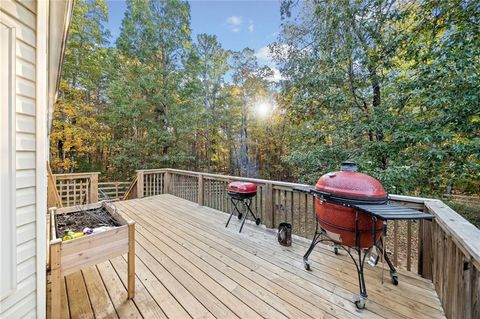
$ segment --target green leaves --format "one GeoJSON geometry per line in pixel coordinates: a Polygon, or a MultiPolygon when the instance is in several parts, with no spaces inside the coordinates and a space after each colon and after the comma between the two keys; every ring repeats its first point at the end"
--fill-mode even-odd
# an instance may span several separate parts
{"type": "Polygon", "coordinates": [[[281,31],[276,42],[270,46],[284,78],[277,87],[269,81],[273,70],[260,66],[252,49],[233,52],[224,49],[215,35],[200,34],[193,41],[190,37],[190,11],[187,1],[129,0],[115,48],[107,47],[108,32],[103,25],[108,17],[104,0],[78,0],[76,4],[66,52],[63,78],[51,136],[53,164],[58,171],[101,169],[106,177],[126,178],[136,169],[145,168],[172,167],[313,183],[323,173],[337,169],[340,162],[346,160],[358,161],[362,171],[378,177],[391,193],[443,193],[449,185],[459,192],[478,192],[480,181],[480,11],[478,1],[425,1],[401,2],[392,0],[342,1],[283,1],[281,31]],[[271,105],[262,118],[256,107],[271,105]]]}
{"type": "MultiPolygon", "coordinates": [[[[289,46],[292,53],[287,60],[277,59],[283,66],[282,71],[287,78],[282,91],[288,114],[297,125],[290,132],[290,154],[284,159],[295,166],[305,163],[298,174],[307,180],[317,172],[317,176],[346,159],[355,159],[365,171],[377,177],[393,192],[417,193],[442,193],[448,184],[460,191],[470,191],[468,180],[480,180],[479,162],[480,150],[476,141],[480,133],[480,126],[478,122],[480,100],[480,43],[478,23],[480,16],[479,3],[455,1],[429,1],[406,3],[391,1],[372,1],[350,2],[324,1],[305,4],[303,9],[297,7],[298,17],[284,17],[283,30],[275,47],[289,46]]],[[[285,1],[285,7],[292,8],[292,1],[285,1]]]]}

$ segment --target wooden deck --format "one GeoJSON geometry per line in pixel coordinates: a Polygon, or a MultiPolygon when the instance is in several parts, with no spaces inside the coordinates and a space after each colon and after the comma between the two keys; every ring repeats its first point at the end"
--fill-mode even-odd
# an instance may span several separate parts
{"type": "Polygon", "coordinates": [[[352,295],[358,293],[357,276],[352,262],[344,252],[341,256],[334,255],[330,247],[319,244],[311,256],[312,271],[303,270],[302,256],[309,244],[307,240],[294,238],[293,245],[287,248],[279,245],[273,232],[252,224],[246,224],[242,233],[238,233],[239,221],[233,217],[228,229],[224,227],[228,215],[170,195],[160,195],[116,203],[117,207],[136,222],[136,297],[131,301],[126,300],[127,268],[126,255],[70,275],[65,278],[62,302],[62,318],[275,318],[444,318],[444,313],[432,283],[413,273],[400,270],[399,285],[394,287],[390,282],[387,270],[384,274],[385,284],[381,283],[382,272],[379,266],[372,268],[368,266],[365,274],[369,298],[366,309],[358,311],[351,301],[352,295]]]}

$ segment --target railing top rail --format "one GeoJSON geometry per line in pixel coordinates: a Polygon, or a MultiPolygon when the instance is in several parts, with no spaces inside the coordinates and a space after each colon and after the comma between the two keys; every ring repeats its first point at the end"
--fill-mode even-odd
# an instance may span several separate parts
{"type": "Polygon", "coordinates": [[[116,181],[110,182],[106,181],[108,182],[98,182],[99,185],[116,185],[114,184],[123,185],[129,185],[132,183],[127,181],[122,181],[114,182],[116,181]]]}
{"type": "Polygon", "coordinates": [[[409,196],[403,195],[389,194],[389,199],[397,201],[403,201],[411,203],[414,203],[423,204],[427,201],[436,201],[438,200],[428,198],[418,197],[409,196]]]}
{"type": "Polygon", "coordinates": [[[471,258],[471,262],[480,270],[480,230],[440,200],[425,200],[425,206],[429,212],[436,216],[435,220],[452,239],[465,254],[471,258]]]}
{"type": "Polygon", "coordinates": [[[60,179],[71,179],[82,178],[86,178],[93,175],[97,175],[97,176],[101,174],[100,172],[89,172],[87,173],[75,173],[57,174],[53,174],[53,175],[57,180],[60,179]]]}
{"type": "Polygon", "coordinates": [[[197,176],[201,175],[205,178],[226,180],[226,181],[230,180],[235,181],[243,181],[255,183],[260,184],[272,184],[275,186],[294,187],[305,186],[309,186],[305,184],[287,182],[275,181],[263,179],[252,178],[235,176],[216,174],[197,172],[184,170],[174,169],[170,169],[166,169],[150,170],[138,170],[137,172],[149,173],[162,172],[166,172],[182,174],[192,176],[197,176]]]}

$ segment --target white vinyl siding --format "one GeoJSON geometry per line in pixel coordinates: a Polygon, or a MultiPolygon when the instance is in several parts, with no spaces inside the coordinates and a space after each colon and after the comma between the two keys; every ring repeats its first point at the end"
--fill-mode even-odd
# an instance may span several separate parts
{"type": "Polygon", "coordinates": [[[16,270],[15,233],[16,224],[15,203],[15,185],[14,181],[15,169],[15,162],[14,158],[15,148],[15,132],[14,134],[15,112],[14,108],[15,102],[15,95],[13,91],[15,80],[15,70],[14,66],[15,56],[15,29],[9,25],[0,20],[0,38],[2,42],[0,49],[0,163],[0,257],[0,299],[13,294],[17,286],[16,270]]]}
{"type": "MultiPolygon", "coordinates": [[[[36,86],[37,75],[36,70],[36,15],[37,5],[36,1],[22,0],[0,0],[0,20],[15,29],[15,59],[14,63],[16,72],[15,83],[15,105],[11,107],[15,113],[15,121],[13,125],[15,136],[16,150],[14,160],[16,168],[16,174],[12,177],[16,184],[15,194],[16,208],[15,214],[16,224],[14,235],[16,242],[16,289],[0,301],[0,318],[35,318],[37,309],[37,278],[36,269],[37,265],[36,252],[36,212],[37,208],[36,193],[36,158],[37,154],[36,145],[37,141],[36,130],[37,97],[36,86]]],[[[5,46],[2,39],[0,45],[5,46]]]]}

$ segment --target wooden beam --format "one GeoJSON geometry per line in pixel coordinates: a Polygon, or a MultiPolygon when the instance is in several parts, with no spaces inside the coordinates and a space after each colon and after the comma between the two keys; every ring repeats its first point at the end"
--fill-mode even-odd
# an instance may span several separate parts
{"type": "Polygon", "coordinates": [[[138,171],[137,174],[137,198],[143,198],[144,196],[144,172],[142,171],[138,171]]]}
{"type": "Polygon", "coordinates": [[[169,172],[165,172],[164,181],[165,193],[167,194],[171,194],[171,173],[169,172]]]}
{"type": "Polygon", "coordinates": [[[90,188],[89,193],[90,191],[89,199],[89,203],[94,203],[98,202],[98,173],[92,173],[89,178],[90,182],[90,188]]]}
{"type": "Polygon", "coordinates": [[[198,200],[198,204],[201,206],[205,205],[204,204],[204,183],[203,174],[199,174],[198,177],[198,197],[197,195],[198,200]]]}
{"type": "Polygon", "coordinates": [[[269,183],[268,182],[265,186],[265,211],[264,218],[263,222],[267,228],[273,228],[274,226],[274,199],[273,197],[274,193],[273,188],[273,184],[269,183]]]}
{"type": "Polygon", "coordinates": [[[129,222],[128,227],[128,241],[129,239],[128,258],[128,299],[133,299],[135,295],[135,222],[129,222]]]}
{"type": "Polygon", "coordinates": [[[61,239],[55,239],[50,242],[50,269],[51,291],[51,310],[50,319],[59,319],[61,311],[61,281],[62,279],[60,263],[61,249],[61,239]]]}
{"type": "Polygon", "coordinates": [[[48,192],[47,193],[47,208],[53,207],[57,207],[61,208],[62,206],[62,202],[56,186],[56,179],[55,175],[52,174],[51,168],[48,162],[47,163],[48,181],[47,188],[48,192]]]}
{"type": "Polygon", "coordinates": [[[474,265],[478,268],[480,268],[480,239],[480,230],[441,201],[435,200],[425,202],[425,206],[429,212],[436,217],[434,220],[448,235],[452,236],[452,239],[456,244],[464,253],[466,256],[470,256],[474,265]]]}

